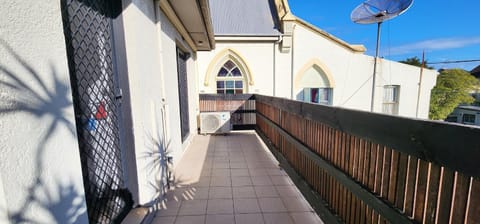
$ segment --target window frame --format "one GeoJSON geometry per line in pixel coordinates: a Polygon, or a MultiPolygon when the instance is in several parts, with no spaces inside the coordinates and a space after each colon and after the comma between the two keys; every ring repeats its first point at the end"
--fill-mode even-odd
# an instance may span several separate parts
{"type": "Polygon", "coordinates": [[[384,85],[383,95],[382,112],[382,113],[394,115],[398,115],[399,113],[400,90],[400,85],[384,85]],[[393,98],[391,101],[387,96],[386,94],[388,90],[389,90],[392,89],[393,91],[393,98]]]}
{"type": "Polygon", "coordinates": [[[303,101],[306,102],[324,105],[332,105],[333,95],[333,88],[329,87],[306,87],[308,88],[303,88],[303,101]],[[312,92],[313,90],[317,90],[317,97],[314,98],[316,99],[312,99],[312,92]],[[325,94],[326,92],[327,94],[327,100],[320,100],[325,94]]]}
{"type": "Polygon", "coordinates": [[[236,63],[231,60],[227,60],[218,71],[216,77],[215,83],[216,87],[216,93],[219,94],[243,94],[245,91],[245,82],[243,74],[240,68],[236,63]],[[219,76],[222,69],[226,70],[228,72],[223,76],[219,76]],[[230,69],[226,66],[228,63],[232,63],[234,65],[230,69]],[[234,70],[237,69],[239,73],[239,75],[234,75],[234,70]],[[223,83],[221,88],[220,86],[219,88],[219,83],[223,83]],[[241,87],[237,87],[239,82],[241,87]]]}
{"type": "Polygon", "coordinates": [[[476,119],[476,115],[475,114],[471,114],[465,113],[462,115],[462,123],[465,124],[475,124],[476,119]],[[466,120],[466,115],[470,118],[469,121],[467,121],[466,120]],[[473,121],[470,121],[472,119],[473,117],[473,121]]]}

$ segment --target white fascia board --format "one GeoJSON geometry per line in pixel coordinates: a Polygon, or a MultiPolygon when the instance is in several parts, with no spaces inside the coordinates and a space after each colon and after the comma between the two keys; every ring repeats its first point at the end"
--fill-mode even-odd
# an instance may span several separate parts
{"type": "Polygon", "coordinates": [[[253,42],[258,41],[276,41],[280,40],[281,36],[279,35],[275,35],[277,36],[216,36],[215,39],[217,41],[249,41],[253,42]]]}

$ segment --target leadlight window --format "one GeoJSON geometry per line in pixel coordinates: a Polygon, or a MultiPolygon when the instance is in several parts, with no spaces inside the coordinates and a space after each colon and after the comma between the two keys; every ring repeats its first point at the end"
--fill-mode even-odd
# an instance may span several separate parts
{"type": "Polygon", "coordinates": [[[217,94],[242,94],[244,86],[242,73],[236,64],[229,59],[220,69],[217,75],[217,79],[216,83],[217,87],[217,94]]]}

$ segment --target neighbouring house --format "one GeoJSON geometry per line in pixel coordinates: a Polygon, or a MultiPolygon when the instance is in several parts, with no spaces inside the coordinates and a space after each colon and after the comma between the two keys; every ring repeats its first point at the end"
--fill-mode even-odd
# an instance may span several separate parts
{"type": "Polygon", "coordinates": [[[446,119],[446,121],[451,122],[460,123],[470,125],[475,125],[480,126],[480,107],[476,106],[469,106],[466,105],[462,106],[458,106],[446,119]]]}
{"type": "MultiPolygon", "coordinates": [[[[363,47],[346,43],[292,15],[286,0],[264,1],[223,1],[125,0],[119,1],[99,0],[22,1],[6,0],[0,9],[0,138],[0,222],[27,223],[105,223],[120,222],[132,207],[153,205],[165,193],[168,180],[168,167],[175,166],[197,132],[198,93],[257,93],[364,110],[370,107],[370,87],[373,58],[365,55],[363,47]]],[[[421,81],[419,68],[380,59],[375,100],[375,111],[410,116],[426,117],[428,112],[429,93],[435,82],[435,71],[425,70],[421,81]]]]}
{"type": "MultiPolygon", "coordinates": [[[[200,93],[254,93],[282,97],[316,103],[361,110],[370,110],[372,87],[372,78],[374,58],[364,54],[365,48],[361,45],[352,45],[339,39],[292,14],[286,0],[264,1],[250,0],[212,1],[210,3],[216,46],[215,50],[198,52],[198,67],[199,71],[198,86],[200,93]]],[[[412,66],[383,59],[379,59],[375,88],[374,111],[384,113],[411,117],[428,118],[430,91],[435,86],[437,71],[424,69],[422,75],[419,67],[412,66]]]]}
{"type": "MultiPolygon", "coordinates": [[[[480,80],[480,65],[476,67],[470,71],[470,74],[474,76],[478,79],[480,80]]],[[[480,105],[480,87],[475,90],[474,91],[472,94],[473,96],[476,100],[476,105],[480,105]]]]}
{"type": "Polygon", "coordinates": [[[477,79],[480,79],[480,65],[476,67],[470,71],[471,75],[475,76],[477,79]]]}

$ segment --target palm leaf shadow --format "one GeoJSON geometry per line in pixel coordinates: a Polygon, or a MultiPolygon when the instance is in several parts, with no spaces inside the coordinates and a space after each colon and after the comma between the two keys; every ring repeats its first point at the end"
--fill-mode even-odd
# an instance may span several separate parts
{"type": "Polygon", "coordinates": [[[145,164],[144,171],[148,174],[158,174],[157,178],[149,178],[147,185],[160,197],[164,195],[174,182],[173,175],[171,168],[173,166],[172,162],[171,152],[170,141],[166,142],[161,136],[154,137],[148,132],[144,132],[147,133],[147,149],[144,153],[140,154],[139,159],[142,159],[146,161],[146,166],[145,164]]]}
{"type": "Polygon", "coordinates": [[[47,122],[45,132],[40,138],[36,148],[33,183],[26,187],[27,194],[22,198],[23,202],[17,209],[8,211],[9,220],[13,223],[41,223],[27,211],[33,206],[37,206],[48,212],[57,223],[77,223],[79,216],[86,214],[86,209],[84,201],[84,195],[79,193],[75,185],[71,180],[65,181],[56,180],[52,183],[47,184],[42,175],[44,168],[43,162],[44,155],[48,149],[47,143],[52,141],[53,134],[60,128],[66,129],[68,133],[76,137],[75,125],[71,121],[71,110],[72,106],[70,86],[61,80],[53,64],[49,65],[51,76],[42,75],[29,64],[7,44],[4,40],[0,39],[0,49],[3,48],[13,59],[17,66],[0,64],[0,94],[5,94],[0,103],[0,114],[4,119],[21,114],[28,114],[38,121],[47,122]],[[51,77],[50,81],[44,77],[51,77]],[[53,84],[53,88],[48,87],[53,84]]]}

